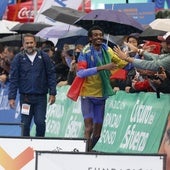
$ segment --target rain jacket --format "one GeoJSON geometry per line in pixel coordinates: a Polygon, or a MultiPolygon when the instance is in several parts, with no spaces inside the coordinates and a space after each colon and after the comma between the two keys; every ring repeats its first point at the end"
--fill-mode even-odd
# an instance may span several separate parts
{"type": "Polygon", "coordinates": [[[20,94],[46,94],[49,92],[50,95],[56,95],[56,75],[54,67],[51,61],[51,60],[47,54],[41,51],[37,51],[37,53],[33,62],[30,61],[27,55],[23,52],[21,52],[15,56],[11,64],[11,67],[9,79],[10,82],[9,87],[9,91],[8,98],[10,99],[14,99],[16,98],[17,90],[18,88],[20,94]]]}

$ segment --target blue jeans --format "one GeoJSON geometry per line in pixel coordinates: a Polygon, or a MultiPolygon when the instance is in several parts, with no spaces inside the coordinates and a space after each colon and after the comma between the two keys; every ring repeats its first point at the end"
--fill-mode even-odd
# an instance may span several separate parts
{"type": "Polygon", "coordinates": [[[43,137],[45,136],[46,123],[45,122],[46,117],[47,99],[47,95],[29,95],[21,94],[20,97],[20,105],[22,106],[23,103],[26,103],[30,105],[30,110],[29,115],[21,114],[21,122],[22,122],[24,127],[23,132],[23,136],[30,136],[30,129],[33,118],[34,118],[34,122],[36,126],[36,136],[43,137]]]}

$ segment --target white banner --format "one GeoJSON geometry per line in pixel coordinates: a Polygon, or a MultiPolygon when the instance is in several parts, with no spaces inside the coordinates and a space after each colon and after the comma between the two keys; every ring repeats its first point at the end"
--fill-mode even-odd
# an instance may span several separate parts
{"type": "MultiPolygon", "coordinates": [[[[11,138],[1,137],[0,140],[0,170],[34,170],[35,168],[35,150],[54,151],[61,152],[65,151],[70,152],[85,152],[86,148],[86,140],[82,139],[78,139],[56,138],[17,138],[15,137],[11,138]]],[[[41,169],[42,170],[45,168],[41,169]]]]}
{"type": "Polygon", "coordinates": [[[44,170],[48,169],[53,170],[163,170],[164,168],[165,157],[162,155],[126,155],[120,154],[122,155],[114,154],[116,155],[110,154],[96,154],[92,153],[87,154],[83,153],[71,153],[45,152],[37,151],[36,154],[36,170],[44,170]]]}

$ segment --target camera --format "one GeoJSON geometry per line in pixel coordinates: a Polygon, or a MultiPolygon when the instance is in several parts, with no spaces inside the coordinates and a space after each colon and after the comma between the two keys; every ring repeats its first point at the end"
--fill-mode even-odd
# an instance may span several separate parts
{"type": "Polygon", "coordinates": [[[76,62],[78,62],[78,59],[80,52],[75,52],[74,54],[76,62]]]}
{"type": "Polygon", "coordinates": [[[148,78],[152,80],[158,80],[160,78],[156,75],[148,75],[148,78]]]}
{"type": "MultiPolygon", "coordinates": [[[[158,75],[149,75],[148,78],[152,80],[156,80],[160,79],[158,75]]],[[[161,67],[159,67],[157,71],[158,74],[161,74],[163,72],[163,68],[161,67]]]]}

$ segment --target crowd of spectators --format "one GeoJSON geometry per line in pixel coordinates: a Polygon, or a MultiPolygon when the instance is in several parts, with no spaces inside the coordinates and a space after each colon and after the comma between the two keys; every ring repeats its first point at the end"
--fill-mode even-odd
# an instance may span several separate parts
{"type": "MultiPolygon", "coordinates": [[[[169,78],[170,80],[169,70],[163,66],[159,64],[159,70],[158,68],[154,70],[152,69],[138,68],[134,66],[133,62],[129,62],[122,70],[126,71],[119,74],[125,74],[124,79],[118,78],[111,79],[111,83],[114,91],[124,90],[128,93],[141,92],[139,91],[149,92],[153,92],[158,91],[155,89],[159,89],[159,92],[166,93],[170,93],[170,85],[169,78]]],[[[78,57],[84,46],[80,44],[76,45],[72,44],[64,44],[63,49],[55,49],[55,46],[53,42],[47,40],[40,45],[42,46],[36,47],[41,49],[48,54],[52,61],[55,66],[56,74],[56,86],[71,85],[76,75],[76,66],[78,57]]],[[[170,35],[163,39],[163,36],[159,36],[157,42],[149,41],[141,41],[138,34],[130,34],[132,35],[126,36],[124,40],[127,44],[123,43],[124,44],[118,44],[124,53],[128,54],[129,57],[132,58],[144,60],[143,54],[137,52],[130,49],[129,44],[131,44],[137,48],[144,50],[153,54],[153,55],[165,56],[169,56],[170,49],[169,48],[169,43],[170,35]]],[[[0,44],[0,82],[2,87],[8,80],[10,65],[10,63],[15,55],[23,48],[19,47],[4,46],[0,44]]]]}
{"type": "Polygon", "coordinates": [[[170,60],[169,56],[170,48],[170,34],[168,33],[167,33],[163,36],[158,36],[158,42],[146,41],[142,43],[138,43],[139,38],[133,35],[130,35],[127,39],[124,44],[123,49],[115,47],[114,48],[115,51],[120,58],[128,62],[128,65],[124,68],[127,72],[126,79],[124,80],[116,80],[116,86],[114,83],[114,89],[115,91],[120,90],[124,90],[129,93],[140,92],[140,91],[147,92],[157,92],[157,97],[159,97],[159,92],[165,93],[169,93],[170,91],[169,66],[170,60]],[[127,51],[123,50],[126,46],[127,51]]]}

